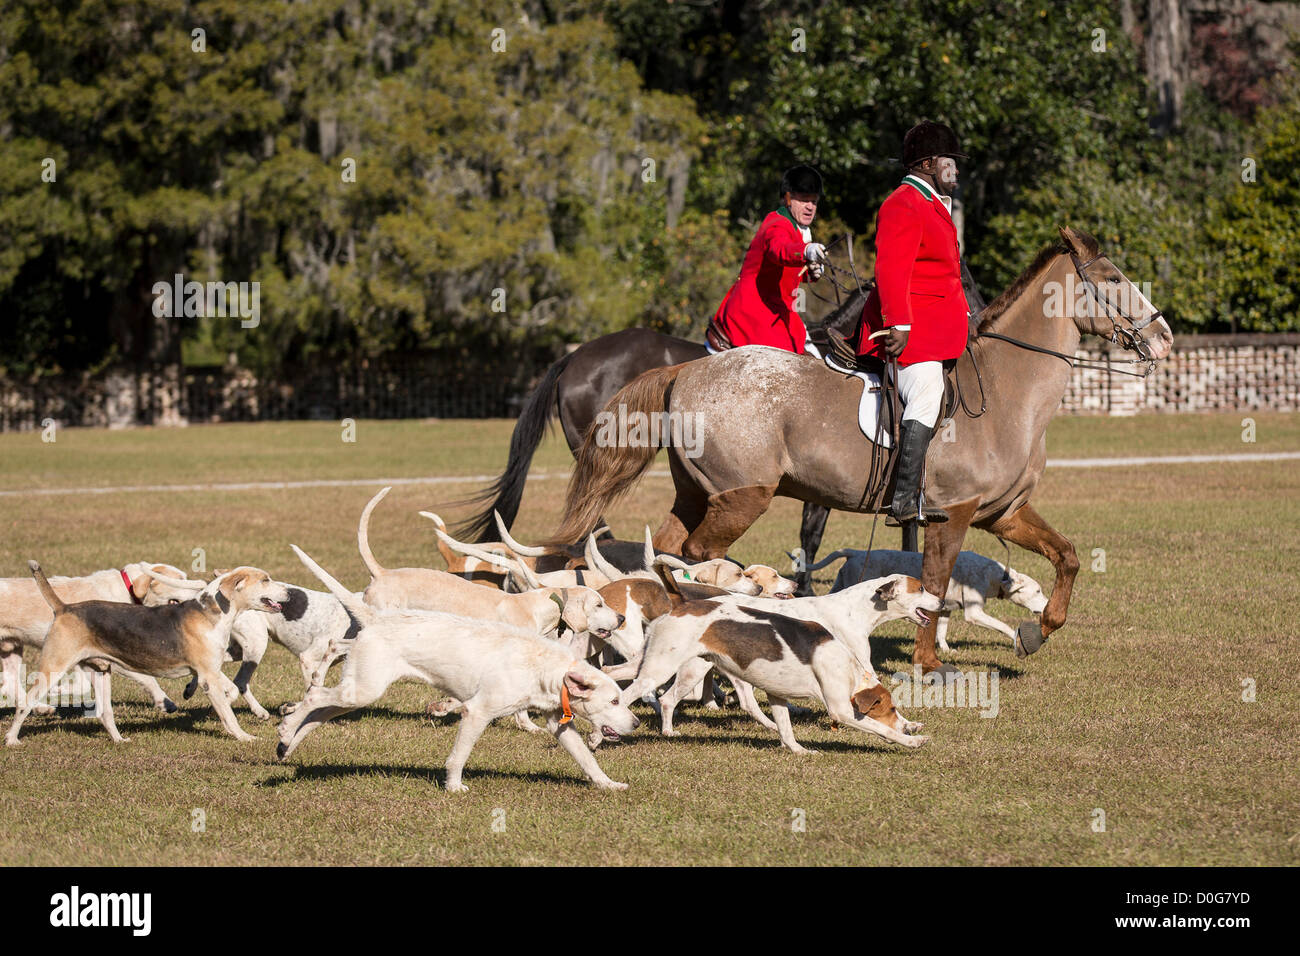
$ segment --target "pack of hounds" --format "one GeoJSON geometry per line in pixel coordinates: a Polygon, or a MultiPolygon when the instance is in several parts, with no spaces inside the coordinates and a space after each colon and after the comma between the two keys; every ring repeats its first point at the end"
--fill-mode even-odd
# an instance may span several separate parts
{"type": "Polygon", "coordinates": [[[33,560],[31,578],[0,579],[0,658],[5,666],[1,698],[16,705],[4,742],[16,747],[28,715],[52,713],[46,697],[70,671],[93,690],[96,713],[113,741],[124,742],[113,718],[111,677],[119,674],[145,686],[159,711],[175,711],[158,678],[190,678],[185,697],[202,687],[226,730],[241,742],[259,739],[241,729],[231,706],[240,699],[262,721],[271,716],[254,695],[250,680],[272,640],[297,656],[306,691],[300,702],[282,705],[277,756],[285,761],[316,727],[342,714],[372,705],[400,678],[420,678],[447,696],[429,705],[431,715],[460,714],[456,737],[446,764],[446,790],[464,792],[463,770],[474,744],[494,719],[509,718],[523,731],[541,733],[535,714],[597,788],[626,789],[603,773],[593,754],[602,743],[618,741],[641,724],[629,706],[642,700],[658,713],[663,735],[672,736],[676,704],[694,698],[716,708],[713,669],[730,679],[738,705],[796,754],[808,754],[792,734],[790,699],[820,700],[832,721],[910,748],[922,746],[921,725],[902,715],[872,667],[869,636],[877,626],[901,618],[923,626],[936,614],[942,647],[949,613],[961,606],[967,620],[1014,638],[1013,629],[985,612],[986,600],[1005,597],[1038,614],[1047,601],[1035,580],[972,551],[961,554],[944,597],[927,593],[918,581],[921,554],[891,551],[838,551],[815,567],[844,558],[830,594],[795,598],[795,584],[770,567],[719,560],[690,564],[643,543],[595,537],[568,549],[530,548],[514,540],[499,519],[500,543],[468,544],[452,539],[438,515],[427,512],[449,570],[381,567],[371,551],[367,534],[372,513],[390,489],[384,487],[362,511],[356,543],[371,579],[364,592],[352,593],[296,545],[291,549],[327,590],[289,585],[252,566],[217,572],[212,581],[192,580],[174,566],[141,562],[79,578],[48,578],[33,560]],[[40,651],[37,666],[25,689],[20,675],[26,646],[40,651]],[[325,684],[332,664],[343,659],[337,684],[325,684]],[[764,691],[772,716],[762,711],[753,689],[764,691]],[[233,680],[221,670],[228,660],[241,664],[233,680]]]}

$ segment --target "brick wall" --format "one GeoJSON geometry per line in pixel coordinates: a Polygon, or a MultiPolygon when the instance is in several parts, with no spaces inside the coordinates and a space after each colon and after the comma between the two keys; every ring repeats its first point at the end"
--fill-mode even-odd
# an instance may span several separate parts
{"type": "MultiPolygon", "coordinates": [[[[1097,414],[1128,415],[1149,412],[1239,411],[1300,411],[1300,333],[1276,334],[1198,335],[1176,335],[1173,352],[1144,380],[1104,370],[1075,368],[1060,411],[1069,414],[1097,414]]],[[[1113,368],[1134,369],[1125,363],[1133,356],[1116,347],[1081,348],[1076,355],[1093,361],[1114,363],[1113,368]]]]}

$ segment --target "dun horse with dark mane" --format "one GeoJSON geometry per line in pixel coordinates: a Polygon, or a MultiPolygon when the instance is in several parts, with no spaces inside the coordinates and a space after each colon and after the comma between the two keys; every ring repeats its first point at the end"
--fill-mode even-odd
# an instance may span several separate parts
{"type": "MultiPolygon", "coordinates": [[[[1061,229],[1062,244],[1045,247],[1027,271],[987,309],[978,333],[954,370],[965,394],[984,393],[985,413],[961,411],[955,415],[946,440],[935,440],[927,456],[927,499],[949,512],[950,521],[926,528],[922,582],[929,593],[942,595],[969,526],[978,527],[1048,558],[1057,577],[1039,631],[1021,629],[1026,653],[1064,624],[1078,563],[1073,546],[1028,503],[1046,462],[1046,427],[1062,402],[1081,335],[1096,334],[1123,345],[1149,366],[1171,351],[1173,336],[1160,314],[1085,233],[1061,229]],[[1063,295],[1081,282],[1088,296],[1063,295]]],[[[862,385],[808,357],[755,346],[644,373],[614,396],[605,410],[690,416],[703,440],[694,458],[678,447],[667,448],[677,498],[655,536],[654,547],[701,560],[719,557],[765,512],[774,496],[781,495],[839,510],[869,512],[863,493],[872,447],[855,425],[862,385]]],[[[643,442],[619,446],[599,441],[593,428],[580,449],[556,541],[580,541],[609,507],[634,486],[660,450],[643,442]]],[[[936,657],[934,622],[918,630],[913,660],[926,673],[952,671],[936,657]]]]}

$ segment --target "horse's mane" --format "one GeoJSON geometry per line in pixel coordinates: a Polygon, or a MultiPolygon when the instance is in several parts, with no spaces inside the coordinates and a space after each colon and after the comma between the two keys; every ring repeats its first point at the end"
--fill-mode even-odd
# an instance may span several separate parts
{"type": "Polygon", "coordinates": [[[824,317],[819,324],[822,329],[833,329],[845,335],[851,334],[855,324],[861,316],[862,309],[866,299],[875,284],[868,282],[849,296],[844,303],[838,306],[824,317]],[[841,327],[847,322],[848,326],[847,330],[841,327]]]}
{"type": "MultiPolygon", "coordinates": [[[[982,314],[977,334],[991,330],[993,324],[1020,295],[1030,283],[1034,281],[1056,256],[1069,253],[1069,249],[1059,241],[1049,243],[1041,249],[1027,269],[1014,281],[1010,287],[990,303],[982,314]]],[[[1076,235],[1083,239],[1088,257],[1096,255],[1099,250],[1099,245],[1093,237],[1085,233],[1076,231],[1076,235]]]]}

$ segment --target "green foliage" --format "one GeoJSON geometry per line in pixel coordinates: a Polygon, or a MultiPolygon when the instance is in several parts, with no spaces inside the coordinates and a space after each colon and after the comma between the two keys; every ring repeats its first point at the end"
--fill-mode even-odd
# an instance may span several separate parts
{"type": "Polygon", "coordinates": [[[637,321],[640,250],[667,222],[667,186],[688,169],[703,127],[686,99],[643,89],[633,66],[615,56],[611,31],[578,3],[555,14],[502,0],[473,7],[457,2],[326,0],[287,5],[251,5],[234,0],[199,3],[85,0],[53,10],[33,2],[9,7],[0,22],[0,128],[11,131],[0,184],[0,309],[29,302],[24,322],[1,337],[13,369],[35,368],[71,327],[30,320],[64,313],[83,326],[102,322],[74,292],[87,288],[118,305],[113,340],[124,353],[159,359],[149,337],[153,283],[181,271],[194,280],[260,281],[262,321],[250,331],[230,319],[204,319],[188,331],[211,348],[238,351],[244,362],[262,365],[326,355],[424,347],[538,345],[588,337],[637,321]],[[40,158],[58,161],[57,183],[40,182],[40,158]],[[206,51],[193,51],[190,23],[205,29],[206,51]],[[355,161],[355,182],[344,181],[344,161],[355,161]]]}
{"type": "Polygon", "coordinates": [[[729,228],[725,214],[719,211],[710,216],[690,212],[673,228],[650,239],[643,252],[640,262],[642,273],[639,283],[648,299],[641,324],[665,332],[702,341],[708,322],[737,276],[746,247],[729,228]]]}
{"type": "Polygon", "coordinates": [[[967,255],[987,294],[1006,286],[1062,222],[1093,233],[1181,329],[1296,328],[1296,98],[1260,114],[1248,130],[1213,98],[1190,92],[1183,130],[1160,141],[1147,132],[1148,89],[1139,52],[1121,30],[1113,3],[950,0],[862,5],[844,0],[792,0],[779,4],[566,0],[319,0],[256,5],[240,0],[12,0],[0,13],[0,369],[26,374],[89,368],[114,360],[177,361],[183,335],[190,355],[226,355],[260,366],[427,347],[462,354],[553,354],[559,345],[637,323],[697,336],[739,267],[752,227],[773,205],[780,170],[798,160],[818,163],[828,181],[817,234],[828,239],[841,224],[859,235],[859,262],[869,274],[876,209],[898,180],[902,133],[922,117],[951,123],[971,159],[962,162],[967,255]],[[235,318],[155,319],[151,287],[179,272],[196,279],[261,283],[261,324],[246,331],[235,318]],[[1240,182],[1241,157],[1257,159],[1259,183],[1240,182]]]}
{"type": "Polygon", "coordinates": [[[1300,248],[1300,88],[1292,86],[1285,101],[1260,113],[1248,134],[1244,157],[1255,162],[1254,182],[1247,182],[1242,164],[1228,171],[1232,185],[1214,205],[1207,228],[1209,241],[1221,256],[1212,284],[1219,316],[1244,329],[1259,331],[1300,330],[1300,269],[1295,252],[1300,248]]]}
{"type": "Polygon", "coordinates": [[[966,248],[973,272],[990,299],[1011,282],[1063,223],[1096,234],[1109,254],[1138,282],[1151,282],[1152,296],[1178,330],[1300,327],[1289,305],[1295,283],[1265,278],[1289,276],[1283,255],[1292,217],[1264,214],[1263,191],[1239,190],[1242,123],[1220,105],[1189,87],[1182,129],[1164,140],[1150,135],[1147,118],[1150,95],[1140,52],[1122,31],[1114,4],[949,1],[872,5],[794,0],[778,5],[710,7],[628,0],[611,11],[623,53],[641,66],[648,83],[691,94],[712,128],[692,177],[692,199],[706,209],[726,206],[737,217],[753,217],[770,207],[780,169],[796,161],[814,161],[827,177],[827,196],[821,213],[870,238],[879,204],[899,182],[902,133],[923,117],[953,125],[969,158],[961,162],[966,248]],[[1263,219],[1234,245],[1211,231],[1221,197],[1240,191],[1236,213],[1244,230],[1248,203],[1263,219]],[[1251,278],[1222,284],[1245,269],[1251,278]]]}

